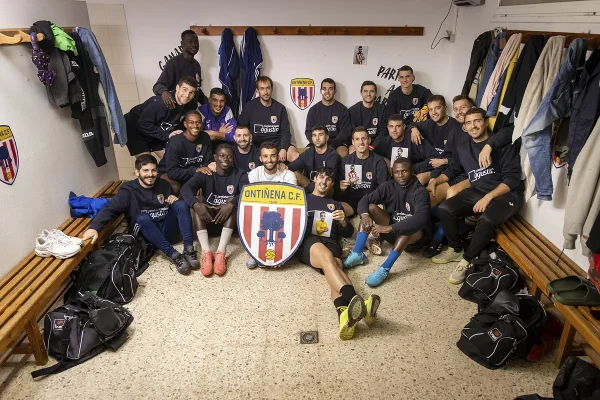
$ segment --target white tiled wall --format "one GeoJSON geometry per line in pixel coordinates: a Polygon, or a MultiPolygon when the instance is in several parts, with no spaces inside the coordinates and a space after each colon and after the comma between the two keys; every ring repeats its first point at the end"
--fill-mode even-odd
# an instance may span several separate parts
{"type": "MultiPolygon", "coordinates": [[[[123,5],[115,4],[100,4],[88,3],[88,12],[93,31],[100,45],[109,66],[123,112],[126,113],[140,102],[131,54],[127,25],[123,5]]],[[[120,179],[132,179],[133,173],[134,157],[130,157],[127,147],[114,146],[118,170],[120,179]]]]}

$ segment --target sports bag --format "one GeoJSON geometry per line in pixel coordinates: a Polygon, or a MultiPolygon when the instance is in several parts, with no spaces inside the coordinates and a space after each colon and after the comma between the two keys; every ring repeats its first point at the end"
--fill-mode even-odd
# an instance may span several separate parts
{"type": "Polygon", "coordinates": [[[34,378],[62,372],[86,361],[108,348],[116,350],[127,340],[128,336],[126,329],[133,321],[133,317],[127,309],[113,302],[101,298],[88,292],[77,294],[77,300],[75,304],[66,304],[47,313],[44,319],[44,343],[49,355],[57,359],[58,363],[50,367],[31,372],[34,378]]]}
{"type": "Polygon", "coordinates": [[[518,268],[511,263],[497,259],[474,259],[465,274],[465,279],[463,284],[459,290],[458,295],[465,300],[471,301],[479,305],[479,310],[483,309],[490,304],[498,293],[504,290],[509,291],[514,288],[519,278],[518,272],[518,268]]]}
{"type": "Polygon", "coordinates": [[[489,369],[498,369],[513,359],[523,358],[528,354],[534,344],[539,342],[546,317],[545,311],[539,301],[528,295],[516,295],[506,291],[500,291],[488,306],[474,316],[462,331],[461,337],[457,343],[457,347],[470,358],[489,369]]]}

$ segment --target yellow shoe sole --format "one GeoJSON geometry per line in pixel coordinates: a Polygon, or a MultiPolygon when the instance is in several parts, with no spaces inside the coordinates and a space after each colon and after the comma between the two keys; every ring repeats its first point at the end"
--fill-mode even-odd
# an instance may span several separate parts
{"type": "MultiPolygon", "coordinates": [[[[370,310],[367,304],[365,304],[366,310],[366,314],[363,320],[368,326],[372,326],[375,323],[377,315],[377,311],[381,300],[378,295],[371,295],[370,297],[371,301],[370,302],[371,305],[370,310]]],[[[366,299],[368,300],[364,303],[368,303],[370,299],[366,299]]]]}
{"type": "Polygon", "coordinates": [[[348,319],[345,324],[341,325],[339,329],[339,336],[341,340],[348,340],[352,339],[355,331],[355,327],[357,323],[365,317],[366,313],[366,307],[363,299],[359,295],[355,295],[352,299],[349,304],[347,310],[348,315],[348,319]]]}

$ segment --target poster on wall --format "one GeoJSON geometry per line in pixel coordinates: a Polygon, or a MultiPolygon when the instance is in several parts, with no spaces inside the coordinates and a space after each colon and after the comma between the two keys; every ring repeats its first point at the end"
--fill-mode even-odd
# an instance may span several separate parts
{"type": "Polygon", "coordinates": [[[11,186],[16,178],[19,165],[17,146],[15,139],[10,127],[7,125],[0,125],[0,181],[11,186]]]}
{"type": "Polygon", "coordinates": [[[369,46],[364,46],[358,45],[354,47],[354,53],[353,64],[360,65],[367,65],[368,47],[369,46]]]}
{"type": "Polygon", "coordinates": [[[295,78],[291,80],[290,87],[290,95],[293,102],[300,110],[304,110],[308,108],[312,103],[314,99],[315,95],[314,80],[310,78],[295,78]]]}

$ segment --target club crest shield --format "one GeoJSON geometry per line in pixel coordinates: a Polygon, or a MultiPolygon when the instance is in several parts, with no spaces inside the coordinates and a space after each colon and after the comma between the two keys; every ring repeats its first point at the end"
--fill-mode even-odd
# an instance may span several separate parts
{"type": "Polygon", "coordinates": [[[416,96],[415,98],[412,99],[412,104],[416,106],[418,104],[419,100],[416,96]]]}
{"type": "Polygon", "coordinates": [[[227,189],[228,194],[233,194],[234,190],[234,186],[233,185],[229,185],[228,184],[227,189]]]}
{"type": "Polygon", "coordinates": [[[406,210],[410,212],[411,210],[410,204],[407,202],[405,204],[406,210]]]}
{"type": "Polygon", "coordinates": [[[277,121],[277,116],[271,116],[270,121],[271,119],[271,123],[275,124],[277,121]]]}
{"type": "Polygon", "coordinates": [[[336,124],[338,121],[338,116],[332,116],[331,120],[333,124],[336,124]]]}
{"type": "Polygon", "coordinates": [[[241,242],[248,253],[259,263],[268,266],[277,266],[287,261],[296,251],[303,240],[307,222],[306,213],[306,196],[303,188],[284,183],[252,183],[244,186],[240,198],[237,219],[241,242]]]}
{"type": "Polygon", "coordinates": [[[368,180],[372,180],[372,172],[366,172],[366,177],[368,180]]]}
{"type": "Polygon", "coordinates": [[[255,169],[255,162],[249,162],[249,168],[250,170],[255,169]]]}
{"type": "Polygon", "coordinates": [[[0,125],[0,181],[9,185],[12,185],[16,178],[19,166],[19,160],[16,141],[10,127],[6,125],[0,125]]]}
{"type": "Polygon", "coordinates": [[[335,205],[331,203],[329,204],[327,204],[327,206],[330,211],[334,211],[335,209],[335,205]]]}
{"type": "Polygon", "coordinates": [[[373,118],[372,123],[372,125],[377,126],[378,122],[378,118],[373,118]]]}
{"type": "Polygon", "coordinates": [[[164,195],[162,194],[158,194],[157,196],[157,200],[158,200],[160,204],[164,204],[165,198],[164,200],[164,195]]]}
{"type": "Polygon", "coordinates": [[[312,103],[315,95],[314,80],[309,78],[295,78],[291,80],[290,87],[290,95],[293,102],[297,107],[301,110],[307,109],[312,103]]]}
{"type": "Polygon", "coordinates": [[[201,152],[203,145],[201,144],[197,144],[196,147],[196,152],[201,152]]]}

